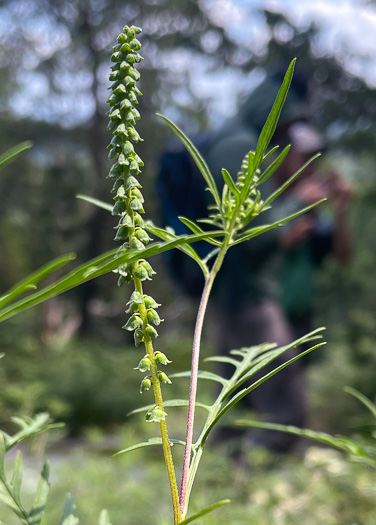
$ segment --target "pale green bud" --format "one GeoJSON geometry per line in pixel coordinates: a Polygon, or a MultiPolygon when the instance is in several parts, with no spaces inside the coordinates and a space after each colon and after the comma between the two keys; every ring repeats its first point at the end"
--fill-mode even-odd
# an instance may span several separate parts
{"type": "Polygon", "coordinates": [[[147,312],[147,317],[149,322],[153,323],[153,324],[157,326],[164,320],[161,320],[158,314],[155,310],[151,309],[150,308],[147,312]]]}
{"type": "Polygon", "coordinates": [[[135,346],[138,347],[140,343],[144,341],[144,335],[142,329],[139,328],[135,330],[134,336],[135,346]]]}
{"type": "Polygon", "coordinates": [[[138,370],[143,373],[150,370],[151,363],[150,359],[146,354],[140,361],[137,367],[133,369],[138,370]]]}
{"type": "Polygon", "coordinates": [[[145,417],[146,421],[149,422],[157,422],[164,421],[167,415],[167,414],[164,410],[157,406],[155,406],[150,410],[148,411],[145,417]]]}
{"type": "Polygon", "coordinates": [[[157,308],[162,305],[158,303],[149,295],[144,295],[144,301],[146,308],[157,308]]]}
{"type": "Polygon", "coordinates": [[[136,329],[141,327],[142,325],[142,321],[138,314],[134,314],[129,318],[127,322],[122,328],[127,330],[130,331],[136,330],[136,329]]]}
{"type": "Polygon", "coordinates": [[[152,385],[151,381],[149,377],[146,377],[142,380],[140,388],[140,392],[141,394],[146,391],[150,390],[150,389],[152,385]]]}
{"type": "Polygon", "coordinates": [[[172,362],[172,361],[169,360],[165,354],[159,351],[158,350],[155,354],[155,361],[157,364],[166,365],[172,362]]]}
{"type": "Polygon", "coordinates": [[[158,377],[160,382],[166,384],[171,384],[172,382],[164,372],[160,371],[158,373],[158,377]]]}
{"type": "Polygon", "coordinates": [[[154,338],[158,337],[158,333],[155,328],[148,324],[145,328],[144,331],[145,335],[148,335],[149,337],[154,338]]]}

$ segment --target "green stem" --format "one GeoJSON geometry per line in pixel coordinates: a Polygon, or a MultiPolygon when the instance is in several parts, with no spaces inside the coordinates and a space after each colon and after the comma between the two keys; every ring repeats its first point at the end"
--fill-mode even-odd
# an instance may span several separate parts
{"type": "MultiPolygon", "coordinates": [[[[175,525],[179,524],[182,520],[179,503],[179,497],[175,471],[166,421],[162,420],[160,424],[162,443],[166,467],[170,486],[174,518],[174,523],[175,525]]],[[[163,400],[160,382],[158,376],[157,366],[155,361],[153,345],[151,337],[145,333],[144,339],[144,343],[146,351],[151,363],[150,367],[151,379],[154,392],[155,402],[158,407],[164,412],[163,400]]],[[[143,323],[144,329],[148,323],[146,306],[140,303],[139,308],[140,316],[143,323]]],[[[143,290],[141,280],[135,277],[134,278],[135,288],[143,297],[143,290]]],[[[134,266],[138,265],[136,262],[134,266]]]]}

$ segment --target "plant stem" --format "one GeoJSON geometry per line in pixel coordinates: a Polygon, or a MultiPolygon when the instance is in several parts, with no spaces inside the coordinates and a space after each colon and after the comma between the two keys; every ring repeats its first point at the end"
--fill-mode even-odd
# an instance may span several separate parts
{"type": "MultiPolygon", "coordinates": [[[[170,486],[173,510],[174,518],[174,525],[179,524],[182,520],[179,503],[179,499],[178,488],[176,478],[167,426],[166,422],[163,419],[160,424],[162,443],[166,467],[170,486]]],[[[156,405],[164,412],[163,400],[160,382],[158,376],[157,366],[155,361],[153,345],[151,337],[145,333],[144,340],[145,349],[150,360],[150,371],[155,400],[156,405]]],[[[145,305],[139,304],[139,311],[143,323],[144,328],[148,324],[147,315],[147,311],[145,305]]],[[[135,288],[139,293],[143,295],[143,290],[141,281],[137,278],[134,278],[135,288]]]]}
{"type": "Polygon", "coordinates": [[[229,237],[226,237],[221,249],[213,266],[205,281],[205,285],[202,294],[196,320],[193,340],[190,387],[186,438],[180,495],[180,510],[184,518],[186,514],[188,505],[187,492],[187,488],[192,448],[194,424],[195,407],[197,388],[199,362],[202,330],[207,306],[211,290],[216,276],[221,266],[229,244],[229,237]]]}

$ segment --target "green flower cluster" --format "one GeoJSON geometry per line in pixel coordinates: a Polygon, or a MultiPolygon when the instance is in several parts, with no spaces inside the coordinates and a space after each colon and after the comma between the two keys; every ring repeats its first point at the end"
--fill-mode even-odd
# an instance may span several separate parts
{"type": "MultiPolygon", "coordinates": [[[[112,215],[120,217],[116,230],[115,240],[123,242],[119,250],[119,254],[127,250],[142,250],[151,239],[145,229],[142,216],[144,199],[140,190],[142,187],[138,180],[143,162],[134,150],[134,144],[142,140],[134,126],[140,115],[134,105],[138,103],[137,97],[142,94],[135,84],[141,76],[134,66],[143,59],[138,52],[142,46],[135,36],[141,32],[141,28],[125,26],[114,47],[111,59],[114,64],[110,76],[112,93],[108,101],[111,107],[108,113],[110,120],[108,127],[114,135],[108,147],[110,159],[117,159],[109,174],[109,178],[114,180],[112,191],[115,195],[112,215]]],[[[156,310],[160,305],[151,297],[143,293],[142,282],[151,279],[155,272],[147,260],[140,258],[136,262],[121,266],[116,270],[119,275],[118,285],[121,286],[132,281],[135,283],[135,290],[127,304],[130,317],[123,328],[133,332],[136,347],[143,342],[146,347],[147,353],[136,368],[142,372],[151,371],[151,375],[144,378],[141,384],[141,392],[151,389],[153,371],[157,382],[166,383],[171,382],[165,373],[158,370],[157,366],[161,364],[165,365],[170,362],[164,354],[153,350],[151,340],[158,336],[156,328],[162,321],[156,310]]]]}

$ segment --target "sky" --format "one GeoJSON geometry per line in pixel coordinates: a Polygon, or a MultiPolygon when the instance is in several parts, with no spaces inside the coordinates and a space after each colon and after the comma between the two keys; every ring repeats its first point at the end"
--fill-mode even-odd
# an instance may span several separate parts
{"type": "MultiPolygon", "coordinates": [[[[316,23],[320,30],[319,37],[315,43],[315,52],[319,54],[328,52],[336,56],[350,73],[363,77],[371,87],[376,87],[376,4],[363,0],[263,0],[198,0],[207,9],[215,22],[224,28],[231,38],[242,43],[257,53],[262,52],[270,36],[261,9],[265,7],[283,13],[298,27],[305,28],[312,22],[316,23]]],[[[215,115],[216,123],[227,118],[235,113],[238,94],[249,93],[263,78],[264,72],[257,68],[247,75],[234,68],[218,72],[208,72],[208,59],[195,62],[192,68],[192,56],[179,50],[166,56],[166,65],[172,65],[175,70],[191,70],[190,80],[194,93],[211,99],[211,114],[215,115]]],[[[43,75],[33,70],[33,64],[29,64],[25,71],[20,72],[20,82],[24,84],[24,89],[14,96],[13,107],[19,116],[33,116],[38,107],[38,117],[48,120],[58,120],[68,127],[76,124],[77,120],[86,121],[94,107],[87,96],[73,101],[68,89],[65,96],[47,103],[48,84],[43,75]],[[56,107],[60,107],[61,115],[54,114],[56,107]],[[23,96],[27,89],[28,97],[23,96]]],[[[68,37],[61,28],[49,35],[42,23],[27,28],[27,20],[25,30],[33,33],[36,39],[40,41],[41,53],[50,53],[53,46],[64,48],[68,37]]],[[[180,89],[174,95],[175,99],[184,104],[189,104],[189,90],[180,89]]],[[[9,22],[5,12],[0,7],[0,37],[9,22]]],[[[93,79],[84,77],[79,79],[81,86],[93,79]]],[[[27,7],[27,0],[19,2],[24,11],[27,7]]],[[[68,83],[76,93],[71,77],[67,78],[68,83]]],[[[215,45],[215,36],[207,45],[215,45]]],[[[281,29],[281,38],[287,37],[281,29]]]]}
{"type": "MultiPolygon", "coordinates": [[[[202,3],[209,9],[214,20],[225,29],[233,39],[246,44],[257,52],[261,51],[268,42],[269,36],[262,13],[257,11],[263,8],[282,13],[297,26],[303,29],[308,27],[314,21],[320,29],[319,36],[315,44],[315,53],[320,54],[329,53],[337,57],[349,72],[365,79],[370,88],[376,88],[376,5],[360,0],[315,0],[314,2],[306,0],[203,0],[202,3]]],[[[227,96],[235,84],[238,89],[238,93],[251,91],[263,78],[263,72],[256,70],[249,75],[245,75],[238,71],[230,71],[226,74],[216,73],[208,73],[204,65],[192,81],[195,92],[209,95],[214,89],[216,96],[212,103],[212,112],[223,119],[233,115],[236,109],[236,98],[227,96]]]]}

